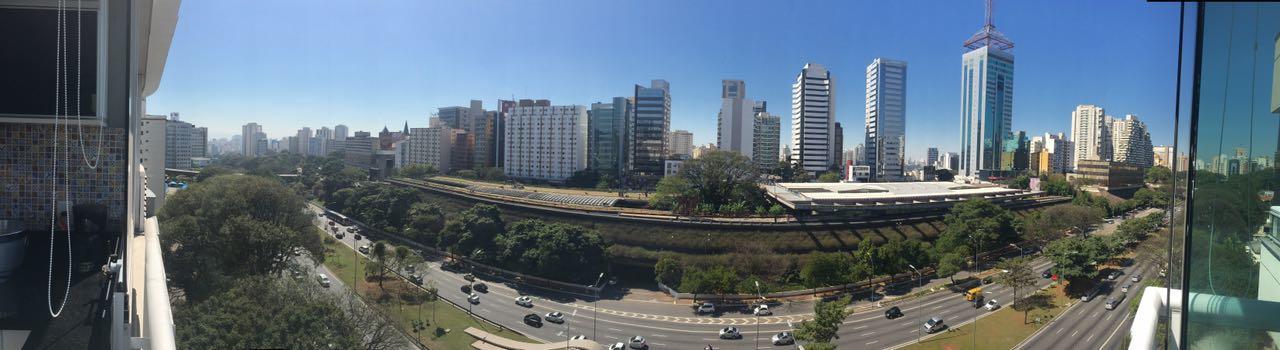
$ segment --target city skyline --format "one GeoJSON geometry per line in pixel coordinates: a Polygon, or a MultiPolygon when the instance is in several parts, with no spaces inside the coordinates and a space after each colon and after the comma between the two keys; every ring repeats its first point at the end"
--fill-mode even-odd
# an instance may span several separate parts
{"type": "MultiPolygon", "coordinates": [[[[413,10],[464,14],[499,9],[498,15],[474,20],[486,23],[497,20],[513,22],[539,40],[498,45],[458,42],[449,26],[417,27],[396,19],[412,12],[393,5],[319,9],[292,17],[297,23],[266,23],[277,14],[295,7],[285,4],[259,4],[263,11],[211,18],[238,6],[235,2],[185,5],[161,91],[150,100],[150,110],[182,112],[186,120],[209,126],[210,138],[230,137],[246,122],[259,122],[270,137],[286,136],[303,126],[349,125],[354,130],[374,131],[408,122],[411,127],[426,127],[428,118],[438,107],[463,106],[473,98],[492,105],[497,99],[545,98],[583,106],[629,94],[631,85],[661,78],[672,82],[672,128],[692,131],[697,145],[714,142],[722,79],[740,79],[752,85],[752,99],[787,104],[795,70],[809,61],[822,64],[838,77],[858,77],[874,57],[885,56],[912,62],[906,155],[912,159],[922,158],[928,146],[956,152],[959,144],[959,44],[983,24],[982,2],[943,2],[924,19],[904,14],[909,4],[822,4],[837,14],[883,13],[877,20],[921,25],[853,27],[838,23],[818,24],[825,34],[822,40],[775,28],[748,28],[742,39],[714,41],[714,28],[698,20],[721,8],[708,4],[669,4],[682,9],[679,17],[661,17],[661,11],[625,4],[559,3],[547,6],[489,3],[404,5],[413,10]],[[642,34],[639,29],[578,33],[561,25],[529,28],[525,18],[502,15],[511,12],[553,13],[567,8],[634,11],[637,20],[659,33],[635,38],[665,54],[646,59],[587,49],[602,36],[642,34]],[[341,34],[313,26],[347,11],[372,12],[389,20],[341,34]],[[430,54],[446,47],[472,47],[486,58],[468,52],[441,58],[430,54]],[[474,61],[494,69],[472,70],[442,69],[474,61]],[[290,43],[262,37],[262,32],[278,33],[290,43]],[[570,61],[548,52],[575,52],[570,61]],[[522,52],[520,60],[504,57],[505,52],[522,52]],[[228,20],[256,26],[226,26],[228,20]]],[[[1172,138],[1172,91],[1151,88],[1170,85],[1174,62],[1157,55],[1162,46],[1176,45],[1162,34],[1175,30],[1176,7],[1141,3],[1009,3],[999,3],[995,11],[999,29],[1017,41],[1019,87],[1012,128],[1033,134],[1069,130],[1070,112],[1077,104],[1099,104],[1140,116],[1149,122],[1154,143],[1167,144],[1172,138]],[[1083,14],[1098,19],[1094,25],[1073,29],[1068,36],[1057,30],[1083,14]],[[1078,52],[1091,52],[1096,59],[1078,60],[1078,52]]],[[[793,21],[805,14],[776,3],[730,9],[739,15],[793,21]]],[[[836,104],[862,106],[861,84],[854,80],[836,82],[836,104]]],[[[471,38],[514,35],[496,26],[467,26],[471,38]]],[[[864,115],[857,108],[838,112],[835,119],[845,125],[861,125],[864,115]]],[[[861,128],[846,128],[844,139],[862,140],[861,128]]],[[[783,133],[780,144],[790,144],[790,133],[783,133]]],[[[790,130],[790,118],[783,118],[783,130],[790,130]]]]}

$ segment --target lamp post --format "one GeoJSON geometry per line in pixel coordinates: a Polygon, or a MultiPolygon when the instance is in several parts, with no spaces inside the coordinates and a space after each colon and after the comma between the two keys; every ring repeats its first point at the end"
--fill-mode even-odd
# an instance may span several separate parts
{"type": "Polygon", "coordinates": [[[916,267],[915,268],[912,264],[908,264],[908,268],[909,267],[916,273],[917,277],[918,284],[918,288],[922,286],[922,276],[919,272],[916,267]]]}
{"type": "Polygon", "coordinates": [[[1024,251],[1021,247],[1016,244],[1012,243],[1009,244],[1009,245],[1019,250],[1020,255],[1020,259],[1024,258],[1024,251]]]}
{"type": "Polygon", "coordinates": [[[600,291],[598,286],[605,273],[601,272],[592,287],[595,288],[595,297],[593,300],[593,332],[592,341],[597,339],[596,327],[597,329],[598,309],[598,302],[600,291]]]}
{"type": "MultiPolygon", "coordinates": [[[[758,308],[754,312],[756,320],[755,325],[756,325],[755,346],[757,350],[759,349],[759,342],[760,324],[758,308]]],[[[763,297],[761,288],[758,280],[755,280],[754,283],[757,289],[758,295],[761,300],[761,304],[763,305],[766,299],[763,297]]]]}

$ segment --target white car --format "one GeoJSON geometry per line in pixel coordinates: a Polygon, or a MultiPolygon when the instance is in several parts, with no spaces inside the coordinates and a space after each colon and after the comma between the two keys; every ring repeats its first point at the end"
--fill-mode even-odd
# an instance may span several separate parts
{"type": "Polygon", "coordinates": [[[327,276],[323,274],[319,274],[317,278],[318,278],[318,283],[323,287],[327,288],[331,286],[331,282],[327,276]]]}
{"type": "Polygon", "coordinates": [[[794,338],[790,332],[785,331],[775,334],[772,338],[772,345],[787,345],[794,344],[794,338]]]}
{"type": "Polygon", "coordinates": [[[765,305],[761,304],[763,305],[758,305],[755,309],[753,313],[756,316],[767,316],[772,315],[772,313],[768,306],[769,305],[765,305]]]}
{"type": "Polygon", "coordinates": [[[984,308],[985,308],[990,311],[992,311],[999,308],[1000,307],[998,303],[995,299],[989,299],[985,304],[984,308]]]}
{"type": "Polygon", "coordinates": [[[719,339],[738,339],[742,338],[742,335],[736,327],[724,327],[719,332],[719,339]]]}
{"type": "Polygon", "coordinates": [[[646,349],[648,348],[647,344],[645,340],[642,336],[635,336],[629,339],[628,347],[632,349],[646,349]]]}
{"type": "Polygon", "coordinates": [[[479,295],[475,293],[471,293],[467,298],[468,302],[472,303],[473,304],[479,304],[480,300],[480,296],[479,295]]]}
{"type": "MultiPolygon", "coordinates": [[[[583,340],[588,339],[584,336],[586,335],[576,335],[571,338],[571,340],[583,340]]],[[[620,344],[622,343],[617,343],[620,344]]]]}
{"type": "Polygon", "coordinates": [[[544,318],[546,321],[554,323],[564,323],[564,317],[562,313],[558,312],[550,312],[545,315],[544,318]]]}
{"type": "Polygon", "coordinates": [[[533,305],[532,300],[530,297],[526,296],[516,297],[515,302],[516,304],[521,306],[528,307],[532,307],[533,305]]]}
{"type": "Polygon", "coordinates": [[[359,252],[364,254],[368,254],[370,249],[368,245],[361,245],[358,249],[359,252]]]}
{"type": "Polygon", "coordinates": [[[612,350],[625,350],[627,347],[625,343],[621,342],[617,342],[612,345],[607,349],[612,350]]]}
{"type": "Polygon", "coordinates": [[[709,302],[704,302],[697,307],[697,313],[714,313],[715,309],[715,305],[713,303],[709,302]]]}

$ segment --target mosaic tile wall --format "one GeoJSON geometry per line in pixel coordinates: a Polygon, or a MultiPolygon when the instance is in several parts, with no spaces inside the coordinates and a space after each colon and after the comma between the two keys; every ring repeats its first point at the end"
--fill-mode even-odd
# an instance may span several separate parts
{"type": "MultiPolygon", "coordinates": [[[[63,147],[69,147],[69,178],[70,196],[73,204],[97,203],[105,206],[114,226],[123,222],[126,204],[124,195],[127,185],[125,174],[127,159],[126,136],[123,129],[109,128],[100,131],[98,127],[85,126],[83,130],[84,140],[84,155],[77,142],[79,129],[71,125],[65,137],[62,129],[49,125],[0,123],[0,218],[22,220],[29,229],[49,226],[52,161],[56,153],[58,161],[57,170],[60,174],[68,170],[67,166],[61,163],[63,147]],[[92,164],[98,151],[98,135],[102,135],[102,146],[96,169],[89,168],[85,158],[92,164]],[[53,144],[56,129],[58,138],[57,148],[53,144]]],[[[63,177],[59,175],[57,187],[61,190],[63,177]]],[[[57,197],[63,198],[61,191],[57,197]]]]}

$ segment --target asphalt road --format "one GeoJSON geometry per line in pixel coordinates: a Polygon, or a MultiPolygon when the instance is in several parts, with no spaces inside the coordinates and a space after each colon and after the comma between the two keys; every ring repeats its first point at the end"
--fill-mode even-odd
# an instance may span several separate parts
{"type": "Polygon", "coordinates": [[[1108,292],[1100,293],[1090,301],[1078,303],[1047,326],[1024,342],[1020,349],[1114,349],[1122,347],[1132,320],[1132,315],[1129,309],[1130,302],[1138,295],[1144,281],[1151,278],[1158,278],[1158,270],[1149,266],[1131,266],[1124,269],[1122,275],[1114,281],[1108,281],[1112,287],[1108,292]],[[1105,310],[1106,298],[1117,296],[1125,293],[1125,298],[1115,310],[1105,310]],[[1141,272],[1142,278],[1139,282],[1132,282],[1131,277],[1135,270],[1141,272]],[[1122,286],[1133,283],[1127,294],[1122,291],[1122,286]]]}
{"type": "MultiPolygon", "coordinates": [[[[467,284],[460,273],[441,270],[439,264],[433,262],[417,269],[429,280],[434,281],[443,298],[468,308],[482,318],[542,341],[555,341],[581,334],[607,345],[638,335],[645,337],[652,349],[704,349],[708,344],[717,349],[754,349],[758,337],[760,349],[791,348],[796,346],[773,346],[770,338],[777,333],[789,329],[813,309],[810,305],[775,308],[775,317],[761,317],[757,332],[756,317],[735,313],[712,317],[694,315],[688,306],[657,302],[649,303],[633,301],[602,300],[599,305],[601,312],[596,313],[590,298],[520,289],[499,282],[484,281],[489,287],[488,293],[482,293],[478,304],[469,304],[460,287],[467,284]],[[521,318],[528,313],[546,314],[553,311],[564,313],[567,322],[563,324],[546,323],[540,328],[525,325],[521,318]],[[743,339],[718,340],[718,331],[731,323],[743,333],[743,339]],[[514,299],[522,295],[534,297],[533,308],[516,305],[514,299]],[[620,311],[614,307],[650,310],[620,311]]],[[[844,348],[890,348],[915,342],[921,334],[922,323],[930,317],[939,316],[954,327],[991,311],[976,309],[958,293],[941,292],[899,305],[905,316],[892,320],[884,319],[882,308],[850,315],[841,327],[839,345],[844,348]]],[[[987,299],[994,298],[1003,304],[1012,299],[1012,291],[1000,285],[987,285],[987,299]]],[[[339,240],[351,248],[370,243],[367,239],[356,241],[352,233],[339,240]]],[[[1032,265],[1037,273],[1051,265],[1040,258],[1032,265]]],[[[1041,287],[1049,283],[1048,279],[1041,279],[1041,287]]]]}

